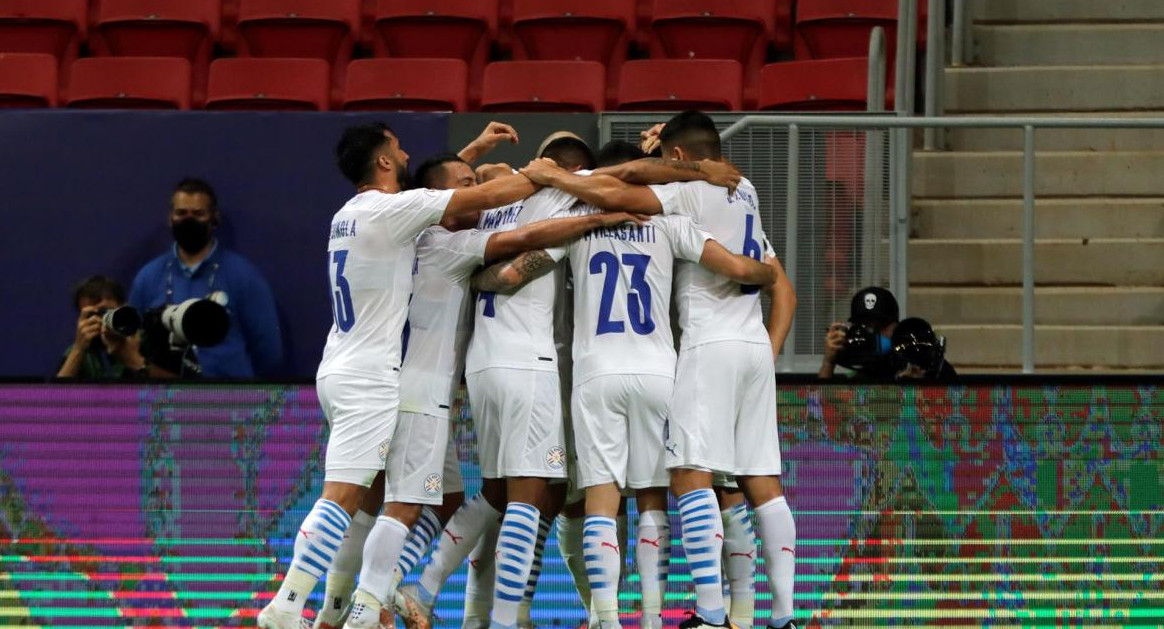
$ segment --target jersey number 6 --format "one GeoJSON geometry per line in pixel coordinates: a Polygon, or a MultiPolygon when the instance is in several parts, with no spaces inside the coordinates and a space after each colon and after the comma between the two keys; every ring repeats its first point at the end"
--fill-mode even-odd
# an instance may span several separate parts
{"type": "MultiPolygon", "coordinates": [[[[651,256],[639,254],[622,254],[621,263],[631,269],[630,290],[627,296],[627,314],[632,330],[639,335],[650,334],[656,328],[651,316],[651,289],[646,280],[646,272],[651,256]]],[[[611,252],[603,251],[595,254],[588,263],[591,276],[605,272],[604,284],[600,304],[596,335],[625,332],[624,322],[610,320],[614,294],[618,281],[620,263],[618,258],[611,252]]]]}
{"type": "Polygon", "coordinates": [[[351,330],[355,322],[355,315],[351,295],[350,286],[343,274],[348,252],[347,250],[338,250],[332,252],[331,260],[329,266],[330,276],[333,299],[333,317],[338,330],[345,333],[351,330]]]}

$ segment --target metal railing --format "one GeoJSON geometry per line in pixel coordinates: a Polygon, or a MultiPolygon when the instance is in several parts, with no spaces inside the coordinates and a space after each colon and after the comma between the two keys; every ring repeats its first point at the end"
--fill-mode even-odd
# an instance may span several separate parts
{"type": "MultiPolygon", "coordinates": [[[[798,137],[804,128],[846,128],[871,132],[888,129],[895,134],[916,129],[987,128],[1012,128],[1023,132],[1022,293],[1022,369],[1025,374],[1034,372],[1035,197],[1036,165],[1035,159],[1036,133],[1037,129],[1164,129],[1164,118],[1061,118],[1005,117],[940,118],[893,116],[863,116],[745,115],[720,133],[725,143],[747,129],[759,127],[787,127],[790,138],[798,137]]],[[[890,188],[890,246],[891,288],[898,298],[903,317],[907,311],[908,280],[906,269],[911,197],[907,175],[912,158],[912,148],[906,144],[904,151],[891,152],[889,161],[893,184],[890,188]]],[[[788,181],[790,191],[799,178],[798,142],[788,143],[788,181]]],[[[786,200],[788,216],[795,217],[802,196],[789,192],[786,200]]],[[[801,269],[796,259],[787,259],[784,267],[794,285],[801,269]]],[[[796,322],[785,345],[786,354],[796,346],[796,322]]],[[[795,256],[797,249],[788,247],[786,255],[795,256]]]]}

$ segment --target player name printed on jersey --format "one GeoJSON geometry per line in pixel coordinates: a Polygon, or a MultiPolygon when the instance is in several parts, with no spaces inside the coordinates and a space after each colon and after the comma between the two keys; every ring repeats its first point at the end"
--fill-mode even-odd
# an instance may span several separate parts
{"type": "Polygon", "coordinates": [[[329,226],[327,258],[330,302],[333,314],[333,323],[316,377],[341,374],[396,383],[401,360],[401,337],[407,314],[418,234],[439,222],[454,192],[422,189],[391,194],[375,191],[366,191],[356,195],[335,214],[329,226]]]}
{"type": "MultiPolygon", "coordinates": [[[[770,342],[763,319],[758,287],[741,285],[694,263],[681,261],[677,264],[675,289],[684,348],[711,342],[732,340],[766,344],[770,342]]],[[[665,214],[690,217],[700,227],[731,252],[762,260],[765,255],[774,255],[761,224],[756,190],[749,180],[742,179],[736,191],[729,195],[725,189],[701,181],[649,186],[659,199],[665,214]]]]}
{"type": "Polygon", "coordinates": [[[400,376],[401,410],[439,417],[447,417],[461,379],[472,314],[469,285],[473,272],[483,263],[490,232],[476,230],[451,232],[438,225],[425,230],[417,242],[417,251],[409,313],[407,344],[400,376]]]}
{"type": "MultiPolygon", "coordinates": [[[[674,376],[676,358],[669,314],[675,259],[699,261],[708,235],[698,229],[688,217],[654,217],[645,225],[626,224],[592,230],[568,247],[569,261],[574,279],[574,385],[598,376],[620,374],[674,376]]],[[[599,211],[589,206],[580,206],[570,213],[574,215],[599,211]]]]}

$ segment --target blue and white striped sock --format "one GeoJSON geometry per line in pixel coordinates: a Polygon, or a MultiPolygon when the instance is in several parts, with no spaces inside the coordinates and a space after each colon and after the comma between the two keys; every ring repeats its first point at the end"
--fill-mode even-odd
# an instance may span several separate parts
{"type": "Polygon", "coordinates": [[[518,610],[531,572],[538,533],[540,513],[536,507],[525,503],[509,502],[502,521],[498,541],[493,612],[491,626],[495,629],[504,629],[516,626],[518,610]]]}
{"type": "Polygon", "coordinates": [[[550,531],[553,525],[553,520],[544,516],[539,517],[538,534],[530,573],[518,612],[518,623],[525,623],[531,621],[532,604],[543,565],[543,555],[550,531]]]}
{"type": "Polygon", "coordinates": [[[329,500],[319,499],[302,524],[295,541],[293,558],[287,575],[273,601],[274,608],[300,615],[308,597],[321,577],[327,572],[343,542],[345,532],[351,523],[351,517],[337,504],[329,500]]]}
{"type": "Polygon", "coordinates": [[[432,508],[425,506],[422,510],[419,520],[413,528],[409,535],[404,548],[394,570],[394,581],[397,586],[410,573],[427,553],[433,541],[440,532],[442,527],[439,517],[432,508]]]}
{"type": "Polygon", "coordinates": [[[726,617],[722,587],[721,573],[722,567],[723,525],[715,495],[711,488],[690,491],[678,499],[682,531],[682,543],[696,592],[696,613],[711,624],[723,624],[726,617]]]}
{"type": "Polygon", "coordinates": [[[751,518],[745,503],[741,503],[720,512],[724,528],[724,543],[723,548],[725,572],[730,592],[730,620],[739,629],[751,629],[754,621],[755,597],[755,561],[757,546],[751,518]]]}
{"type": "Polygon", "coordinates": [[[604,627],[618,628],[618,586],[620,579],[622,558],[617,538],[616,521],[610,517],[588,515],[585,519],[583,534],[583,549],[587,572],[592,594],[592,607],[604,627]]]}

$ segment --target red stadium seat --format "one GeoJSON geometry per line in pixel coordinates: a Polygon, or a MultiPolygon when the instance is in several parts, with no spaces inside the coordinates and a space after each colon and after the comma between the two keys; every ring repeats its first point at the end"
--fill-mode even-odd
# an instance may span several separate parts
{"type": "Polygon", "coordinates": [[[606,70],[601,63],[589,61],[515,61],[492,63],[485,69],[481,111],[532,112],[597,112],[603,109],[606,70]]]}
{"type": "Polygon", "coordinates": [[[215,41],[219,35],[221,0],[185,0],[178,2],[163,0],[102,0],[97,25],[90,42],[90,49],[100,55],[170,57],[184,57],[193,64],[193,99],[196,106],[204,100],[206,79],[215,41]]]}
{"type": "Polygon", "coordinates": [[[87,0],[3,0],[0,4],[0,52],[52,54],[59,61],[59,86],[65,87],[73,61],[77,58],[80,44],[87,37],[87,0]]]}
{"type": "Polygon", "coordinates": [[[375,52],[377,56],[420,58],[451,58],[464,60],[470,68],[470,105],[475,104],[480,99],[482,72],[489,59],[490,46],[497,33],[498,0],[380,0],[375,23],[375,52]]]}
{"type": "MultiPolygon", "coordinates": [[[[765,61],[769,43],[775,30],[776,0],[722,0],[712,3],[701,0],[656,0],[652,24],[654,39],[652,46],[652,58],[693,59],[730,59],[738,61],[744,66],[744,76],[755,77],[765,61]]],[[[745,85],[744,100],[749,107],[753,107],[758,94],[754,83],[750,81],[745,85]]]]}
{"type": "Polygon", "coordinates": [[[31,53],[0,53],[0,108],[32,108],[55,107],[57,103],[58,85],[58,64],[56,58],[51,55],[31,53]]]}
{"type": "Polygon", "coordinates": [[[354,60],[349,66],[343,110],[354,111],[395,110],[420,111],[465,111],[467,106],[468,65],[460,59],[381,59],[354,60]]]}
{"type": "Polygon", "coordinates": [[[515,59],[554,60],[580,60],[597,61],[607,66],[607,99],[612,105],[616,100],[620,68],[626,58],[635,26],[635,0],[557,0],[550,4],[542,0],[515,0],[513,28],[515,42],[513,49],[515,59]]]}
{"type": "MultiPolygon", "coordinates": [[[[892,67],[896,44],[898,0],[798,0],[796,11],[796,55],[798,59],[817,59],[867,56],[870,33],[874,27],[881,26],[885,31],[887,40],[888,64],[892,67]]],[[[925,43],[928,2],[920,0],[918,4],[918,27],[919,45],[924,48],[925,43]]]]}
{"type": "Polygon", "coordinates": [[[761,70],[759,108],[765,110],[825,111],[863,111],[867,109],[867,90],[868,58],[848,58],[786,62],[767,65],[761,70]]]}
{"type": "Polygon", "coordinates": [[[189,109],[191,102],[191,65],[187,60],[175,57],[96,57],[79,59],[74,64],[66,105],[72,108],[123,109],[189,109]]]}
{"type": "Polygon", "coordinates": [[[293,110],[308,111],[328,109],[328,98],[330,65],[319,59],[228,58],[217,60],[211,63],[206,110],[293,110]]]}
{"type": "Polygon", "coordinates": [[[307,58],[327,60],[332,69],[332,100],[337,103],[342,99],[344,70],[351,60],[355,39],[359,32],[360,22],[360,0],[241,0],[238,24],[239,37],[238,52],[242,57],[307,58]]]}
{"type": "Polygon", "coordinates": [[[709,111],[722,111],[739,110],[742,105],[743,69],[739,62],[731,60],[651,60],[629,61],[623,66],[618,109],[626,111],[663,111],[693,109],[709,111]]]}
{"type": "Polygon", "coordinates": [[[237,24],[239,16],[239,8],[240,0],[222,0],[221,11],[220,42],[224,49],[230,52],[234,52],[237,47],[238,35],[237,24]]]}

